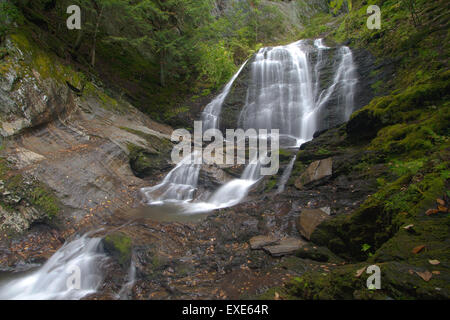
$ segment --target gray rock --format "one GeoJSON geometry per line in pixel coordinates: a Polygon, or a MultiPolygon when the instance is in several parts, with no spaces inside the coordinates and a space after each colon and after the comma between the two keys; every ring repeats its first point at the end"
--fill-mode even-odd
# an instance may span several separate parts
{"type": "Polygon", "coordinates": [[[329,218],[329,215],[320,209],[303,209],[300,214],[297,220],[297,228],[302,236],[309,240],[312,234],[317,227],[319,225],[325,220],[329,218]]]}
{"type": "Polygon", "coordinates": [[[251,238],[249,241],[251,249],[256,250],[256,249],[260,249],[266,246],[278,243],[279,241],[279,239],[275,237],[268,235],[270,236],[266,236],[260,235],[261,236],[256,236],[251,238]]]}
{"type": "Polygon", "coordinates": [[[302,247],[306,244],[306,242],[300,239],[294,238],[286,238],[282,240],[281,240],[279,244],[271,246],[267,246],[263,248],[266,251],[272,256],[276,257],[281,256],[293,254],[302,247]]]}

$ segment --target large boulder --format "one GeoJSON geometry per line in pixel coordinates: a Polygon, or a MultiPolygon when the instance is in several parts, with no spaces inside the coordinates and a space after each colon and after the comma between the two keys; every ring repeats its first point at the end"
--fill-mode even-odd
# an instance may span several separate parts
{"type": "Polygon", "coordinates": [[[297,228],[300,234],[307,239],[310,240],[312,234],[319,225],[324,221],[329,218],[329,215],[321,209],[303,209],[300,214],[297,220],[297,228]]]}
{"type": "Polygon", "coordinates": [[[320,160],[311,163],[304,173],[295,181],[295,186],[299,189],[303,189],[307,185],[313,182],[323,179],[332,175],[332,164],[333,162],[331,157],[326,159],[320,160]]]}

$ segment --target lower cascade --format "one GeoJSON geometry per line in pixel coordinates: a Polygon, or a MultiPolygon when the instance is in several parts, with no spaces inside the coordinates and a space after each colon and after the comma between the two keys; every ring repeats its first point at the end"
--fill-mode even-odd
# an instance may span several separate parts
{"type": "Polygon", "coordinates": [[[21,300],[80,299],[89,294],[95,293],[103,281],[102,264],[106,261],[107,257],[101,250],[101,238],[90,238],[86,235],[63,245],[42,267],[19,278],[1,283],[0,290],[0,299],[21,300]]]}

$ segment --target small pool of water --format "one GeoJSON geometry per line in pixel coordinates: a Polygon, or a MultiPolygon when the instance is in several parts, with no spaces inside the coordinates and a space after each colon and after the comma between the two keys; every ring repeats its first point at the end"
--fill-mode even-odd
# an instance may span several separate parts
{"type": "Polygon", "coordinates": [[[207,208],[203,210],[200,209],[193,213],[186,213],[186,205],[191,206],[195,204],[165,203],[160,204],[152,205],[143,205],[139,207],[129,210],[124,214],[131,219],[150,219],[155,221],[164,222],[198,223],[205,219],[212,211],[207,208]]]}

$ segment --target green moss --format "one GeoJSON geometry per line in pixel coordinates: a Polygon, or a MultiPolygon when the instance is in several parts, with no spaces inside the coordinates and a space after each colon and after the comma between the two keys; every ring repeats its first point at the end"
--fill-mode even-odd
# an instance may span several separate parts
{"type": "Polygon", "coordinates": [[[119,263],[124,267],[126,267],[129,265],[132,253],[132,241],[130,237],[121,232],[116,232],[106,236],[103,241],[104,245],[106,251],[116,258],[119,263]]]}
{"type": "MultiPolygon", "coordinates": [[[[3,180],[5,189],[12,193],[13,196],[16,196],[31,204],[37,209],[45,213],[49,220],[56,217],[60,210],[60,205],[59,201],[53,193],[42,183],[36,180],[32,179],[30,184],[29,182],[25,183],[25,179],[20,172],[17,172],[10,169],[5,159],[0,158],[0,180],[3,180]]],[[[10,204],[6,203],[0,198],[0,202],[3,207],[9,208],[11,212],[14,211],[14,207],[10,204]]]]}
{"type": "Polygon", "coordinates": [[[42,186],[37,186],[31,190],[30,195],[30,199],[32,204],[41,209],[47,214],[50,219],[56,216],[60,210],[58,201],[54,195],[42,186]]]}
{"type": "Polygon", "coordinates": [[[20,72],[32,75],[32,70],[36,70],[42,79],[51,79],[62,86],[66,86],[66,81],[77,87],[81,87],[81,83],[83,77],[81,73],[74,71],[71,67],[60,62],[59,58],[49,51],[45,50],[41,45],[37,45],[34,41],[30,40],[30,35],[33,33],[25,27],[23,27],[9,36],[13,43],[20,49],[23,54],[23,58],[18,62],[19,64],[20,72]]]}
{"type": "MultiPolygon", "coordinates": [[[[168,167],[172,146],[169,140],[163,139],[137,131],[136,134],[141,135],[149,140],[150,147],[146,148],[129,143],[127,145],[129,152],[130,165],[134,173],[139,177],[149,176],[168,168],[168,167]]],[[[129,129],[131,133],[136,131],[129,129]]]]}
{"type": "Polygon", "coordinates": [[[270,192],[277,184],[277,180],[276,176],[271,176],[269,180],[267,182],[265,188],[265,192],[270,192]]]}

